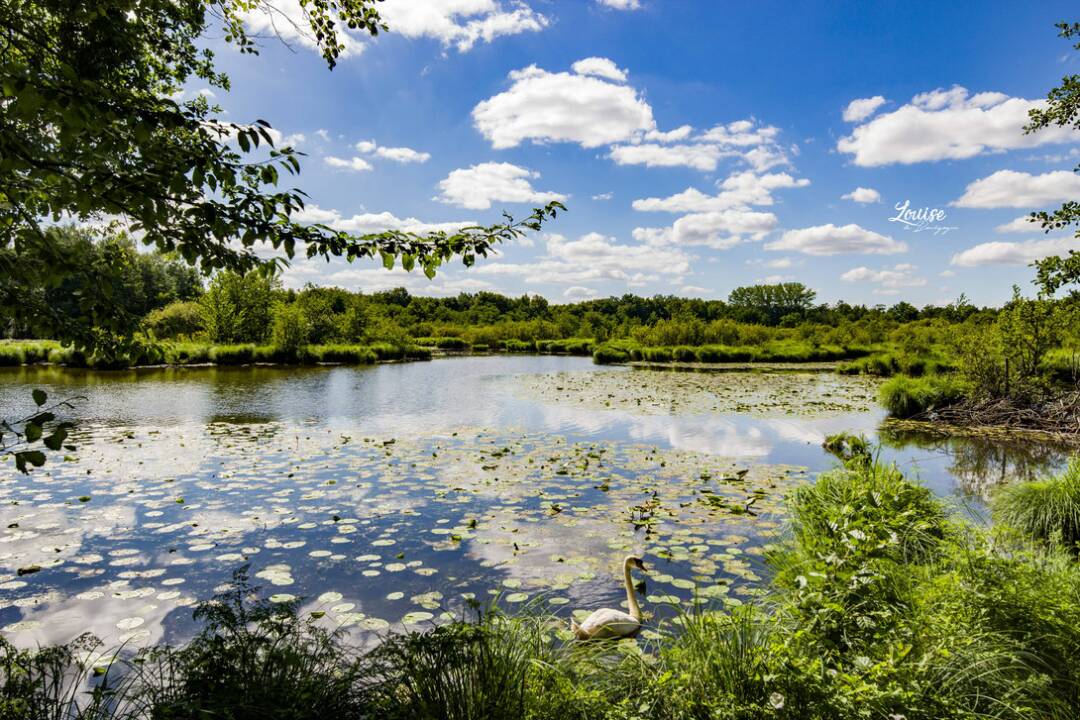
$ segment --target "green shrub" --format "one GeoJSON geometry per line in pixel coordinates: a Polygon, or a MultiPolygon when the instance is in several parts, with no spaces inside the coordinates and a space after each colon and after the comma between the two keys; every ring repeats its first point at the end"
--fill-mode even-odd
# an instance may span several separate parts
{"type": "Polygon", "coordinates": [[[377,353],[369,347],[358,345],[323,345],[321,346],[310,346],[306,349],[312,354],[317,362],[352,364],[373,364],[379,360],[377,353]]]}
{"type": "Polygon", "coordinates": [[[535,345],[530,342],[513,339],[510,339],[503,341],[503,347],[507,352],[516,353],[526,353],[535,351],[535,345]]]}
{"type": "Polygon", "coordinates": [[[297,303],[290,304],[278,302],[274,305],[272,313],[271,330],[271,344],[288,354],[298,357],[300,349],[308,344],[312,328],[302,308],[297,303]]]}
{"type": "Polygon", "coordinates": [[[175,301],[161,308],[152,311],[143,319],[143,327],[159,339],[169,339],[181,337],[191,337],[203,331],[203,310],[198,302],[186,301],[175,301]]]}
{"type": "Polygon", "coordinates": [[[695,362],[697,359],[697,354],[694,348],[686,346],[673,347],[671,353],[674,360],[678,362],[695,362]]]}
{"type": "Polygon", "coordinates": [[[992,502],[993,516],[996,522],[1015,528],[1030,538],[1043,542],[1061,542],[1074,549],[1080,541],[1080,458],[1074,458],[1067,469],[1057,476],[1034,481],[1013,483],[1005,486],[996,493],[992,502]]]}
{"type": "Polygon", "coordinates": [[[0,366],[18,366],[26,363],[26,355],[22,347],[10,344],[0,343],[0,366]]]}
{"type": "Polygon", "coordinates": [[[651,362],[671,362],[673,358],[673,354],[670,348],[662,347],[647,347],[641,349],[642,359],[651,362]]]}
{"type": "Polygon", "coordinates": [[[609,344],[605,344],[596,348],[593,353],[593,359],[596,364],[605,364],[622,363],[627,362],[630,358],[630,353],[626,350],[620,348],[609,344]]]}
{"type": "Polygon", "coordinates": [[[249,364],[254,361],[255,350],[256,346],[252,344],[241,344],[239,345],[216,345],[211,347],[208,354],[208,358],[210,362],[220,365],[240,365],[249,364]]]}
{"type": "Polygon", "coordinates": [[[165,346],[166,353],[165,358],[168,363],[183,365],[194,364],[201,364],[210,362],[210,352],[211,346],[204,343],[172,343],[165,346]]]}
{"type": "Polygon", "coordinates": [[[149,717],[175,719],[225,717],[240,720],[244,718],[368,718],[364,671],[359,655],[342,644],[342,635],[328,632],[297,616],[295,603],[273,604],[266,601],[250,602],[253,588],[247,584],[245,574],[239,573],[230,589],[209,602],[200,604],[194,618],[202,624],[202,631],[181,650],[157,649],[142,652],[133,664],[140,700],[150,710],[149,717]]]}
{"type": "Polygon", "coordinates": [[[795,655],[788,633],[778,616],[769,614],[754,605],[735,607],[730,613],[700,612],[679,615],[677,628],[659,642],[655,659],[633,665],[625,680],[624,696],[630,697],[635,704],[649,707],[648,718],[801,718],[824,717],[828,715],[826,688],[822,678],[820,660],[795,655]]]}
{"type": "Polygon", "coordinates": [[[890,415],[899,418],[909,418],[959,402],[965,398],[965,385],[948,375],[917,378],[898,376],[891,379],[882,385],[879,391],[879,399],[890,415]]]}

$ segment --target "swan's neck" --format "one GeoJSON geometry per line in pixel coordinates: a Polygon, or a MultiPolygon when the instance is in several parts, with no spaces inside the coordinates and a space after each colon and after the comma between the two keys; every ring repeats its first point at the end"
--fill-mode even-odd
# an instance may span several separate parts
{"type": "Polygon", "coordinates": [[[639,623],[642,619],[642,614],[637,599],[632,580],[631,567],[631,563],[627,562],[624,565],[624,578],[628,605],[631,616],[635,618],[639,623]]]}

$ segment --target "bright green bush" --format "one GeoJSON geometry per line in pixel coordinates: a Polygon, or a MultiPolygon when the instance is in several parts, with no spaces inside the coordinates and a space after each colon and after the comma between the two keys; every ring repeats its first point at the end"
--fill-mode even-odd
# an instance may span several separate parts
{"type": "Polygon", "coordinates": [[[596,348],[593,353],[593,359],[596,364],[604,364],[623,363],[630,360],[630,353],[626,350],[620,348],[609,344],[605,344],[596,348]]]}
{"type": "Polygon", "coordinates": [[[0,343],[0,366],[18,366],[26,363],[26,356],[22,347],[12,344],[0,343]]]}
{"type": "Polygon", "coordinates": [[[899,418],[910,418],[923,413],[957,403],[966,397],[965,386],[950,375],[915,378],[900,376],[894,377],[882,385],[879,391],[879,400],[891,416],[899,418]]]}
{"type": "Polygon", "coordinates": [[[255,359],[255,352],[256,346],[252,344],[241,344],[239,345],[216,345],[211,347],[208,354],[208,358],[210,362],[220,365],[242,365],[252,363],[255,359]]]}
{"type": "Polygon", "coordinates": [[[270,336],[272,345],[286,353],[298,356],[302,348],[308,344],[312,330],[312,326],[302,308],[297,303],[276,303],[272,309],[271,331],[270,336]]]}
{"type": "Polygon", "coordinates": [[[379,360],[377,353],[369,347],[357,345],[323,345],[321,346],[310,346],[306,349],[315,362],[320,362],[350,364],[373,364],[379,360]]]}
{"type": "Polygon", "coordinates": [[[184,337],[191,337],[203,331],[203,310],[199,303],[191,301],[176,301],[151,312],[143,319],[143,327],[157,338],[162,339],[170,339],[184,337]]]}
{"type": "Polygon", "coordinates": [[[1031,538],[1043,542],[1059,542],[1074,549],[1080,541],[1080,457],[1072,461],[1066,470],[1056,476],[1034,481],[1013,483],[1003,487],[994,495],[992,504],[994,521],[1015,528],[1031,538]]]}

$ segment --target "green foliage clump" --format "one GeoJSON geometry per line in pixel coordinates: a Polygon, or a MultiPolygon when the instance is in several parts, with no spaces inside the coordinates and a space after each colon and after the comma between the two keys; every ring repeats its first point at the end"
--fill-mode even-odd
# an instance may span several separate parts
{"type": "Polygon", "coordinates": [[[272,315],[271,340],[272,345],[284,352],[296,357],[303,347],[307,345],[311,336],[312,327],[301,307],[295,304],[278,303],[274,306],[272,315]]]}
{"type": "Polygon", "coordinates": [[[610,364],[623,363],[627,362],[631,359],[629,351],[611,344],[605,344],[597,347],[593,352],[593,359],[596,364],[610,364]]]}
{"type": "Polygon", "coordinates": [[[220,365],[242,365],[249,364],[255,361],[255,357],[256,345],[250,344],[224,345],[216,345],[211,347],[209,351],[208,358],[210,362],[220,365]]]}
{"type": "Polygon", "coordinates": [[[202,306],[198,302],[190,301],[175,301],[161,308],[152,311],[143,319],[143,327],[156,338],[163,339],[192,338],[204,330],[202,306]]]}
{"type": "Polygon", "coordinates": [[[366,346],[354,345],[322,345],[318,346],[308,346],[306,350],[307,356],[316,362],[351,364],[372,364],[378,361],[379,357],[375,350],[366,346]]]}
{"type": "Polygon", "coordinates": [[[1000,489],[993,497],[992,508],[995,521],[1018,530],[1031,539],[1042,542],[1059,542],[1075,550],[1080,540],[1080,459],[1074,459],[1065,471],[1056,476],[1039,480],[1009,484],[1000,489]]]}
{"type": "Polygon", "coordinates": [[[965,385],[948,375],[917,378],[902,376],[894,377],[882,385],[879,391],[879,401],[894,418],[909,418],[959,402],[967,396],[967,389],[965,385]]]}
{"type": "Polygon", "coordinates": [[[0,343],[0,366],[10,367],[11,366],[18,366],[26,363],[26,356],[22,346],[6,343],[0,343]]]}

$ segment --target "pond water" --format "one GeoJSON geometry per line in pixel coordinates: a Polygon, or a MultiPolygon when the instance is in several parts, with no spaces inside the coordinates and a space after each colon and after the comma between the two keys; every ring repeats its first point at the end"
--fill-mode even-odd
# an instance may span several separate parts
{"type": "Polygon", "coordinates": [[[877,433],[884,413],[875,404],[876,380],[821,372],[685,372],[594,366],[588,358],[491,355],[372,367],[150,369],[115,373],[25,367],[0,371],[0,415],[10,418],[26,407],[31,387],[43,388],[55,399],[80,395],[76,451],[26,478],[7,465],[0,472],[0,630],[19,645],[65,641],[88,630],[110,643],[180,642],[192,632],[191,605],[214,594],[243,566],[265,597],[298,603],[330,627],[343,625],[359,633],[418,627],[461,613],[470,598],[563,614],[625,603],[619,570],[624,554],[642,554],[651,568],[640,593],[646,610],[659,619],[693,603],[740,603],[764,592],[764,548],[783,533],[783,494],[836,464],[820,447],[826,435],[846,429],[880,438],[883,456],[977,517],[988,492],[998,483],[1034,477],[1066,462],[1063,448],[877,433]]]}

